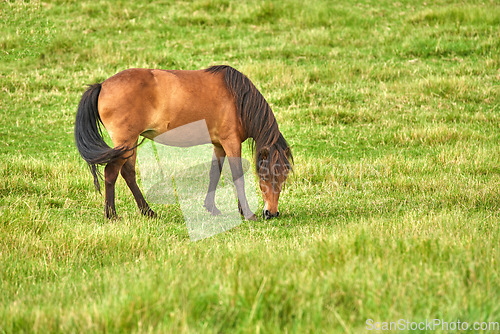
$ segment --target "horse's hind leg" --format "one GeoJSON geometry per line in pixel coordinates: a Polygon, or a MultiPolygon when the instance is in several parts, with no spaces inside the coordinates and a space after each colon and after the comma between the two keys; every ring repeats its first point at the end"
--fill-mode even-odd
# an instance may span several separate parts
{"type": "Polygon", "coordinates": [[[125,161],[124,159],[119,159],[114,161],[107,164],[104,171],[105,175],[105,214],[107,218],[113,219],[117,217],[115,206],[115,184],[120,171],[125,161]]]}
{"type": "Polygon", "coordinates": [[[130,153],[132,154],[126,161],[121,169],[121,173],[133,195],[139,209],[143,215],[151,217],[157,217],[156,213],[150,208],[145,199],[137,184],[136,179],[136,174],[135,170],[137,147],[130,153]]]}
{"type": "Polygon", "coordinates": [[[214,152],[212,161],[210,171],[209,185],[206,197],[204,203],[204,207],[213,215],[217,215],[221,214],[220,210],[216,208],[215,201],[215,193],[221,174],[224,161],[226,154],[222,147],[214,146],[214,152]]]}

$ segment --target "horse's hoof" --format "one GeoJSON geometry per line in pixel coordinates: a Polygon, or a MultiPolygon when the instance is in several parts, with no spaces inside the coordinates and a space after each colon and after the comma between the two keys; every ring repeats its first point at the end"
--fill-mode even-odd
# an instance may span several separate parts
{"type": "Polygon", "coordinates": [[[112,211],[108,212],[105,212],[105,218],[109,220],[118,220],[121,218],[117,215],[116,211],[112,211]]]}
{"type": "Polygon", "coordinates": [[[142,215],[143,215],[150,218],[156,218],[159,216],[154,211],[149,208],[145,210],[142,210],[142,215]]]}
{"type": "Polygon", "coordinates": [[[221,211],[214,205],[210,205],[204,204],[205,209],[212,215],[215,216],[221,215],[221,211]]]}
{"type": "Polygon", "coordinates": [[[254,214],[253,213],[250,217],[246,218],[246,220],[253,221],[257,221],[258,219],[256,215],[254,214]]]}

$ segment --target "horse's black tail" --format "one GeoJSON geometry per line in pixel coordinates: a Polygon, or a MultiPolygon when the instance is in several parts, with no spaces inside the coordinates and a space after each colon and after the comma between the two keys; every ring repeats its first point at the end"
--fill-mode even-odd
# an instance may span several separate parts
{"type": "Polygon", "coordinates": [[[99,178],[103,176],[98,171],[98,165],[106,164],[115,160],[123,156],[131,148],[122,147],[112,148],[107,145],[103,138],[100,126],[101,122],[98,110],[98,99],[101,89],[101,83],[91,85],[81,98],[76,116],[75,127],[75,137],[76,145],[80,154],[88,164],[94,179],[94,184],[97,190],[100,191],[99,178]]]}

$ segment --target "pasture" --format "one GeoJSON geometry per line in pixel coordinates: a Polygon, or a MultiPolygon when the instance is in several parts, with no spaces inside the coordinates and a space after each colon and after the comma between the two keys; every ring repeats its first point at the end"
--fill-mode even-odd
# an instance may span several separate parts
{"type": "MultiPolygon", "coordinates": [[[[365,333],[367,319],[382,321],[441,319],[447,322],[500,322],[500,4],[496,1],[324,1],[245,1],[217,0],[133,2],[100,0],[71,2],[51,1],[2,1],[0,10],[0,333],[40,332],[311,333],[365,333]],[[269,102],[294,155],[295,167],[280,198],[280,218],[269,221],[244,222],[228,232],[191,243],[179,205],[151,205],[160,216],[152,220],[141,216],[123,179],[117,182],[117,207],[121,220],[109,221],[104,218],[103,196],[95,191],[89,170],[75,148],[73,131],[76,108],[86,85],[103,80],[126,68],[200,69],[227,63],[248,76],[269,102]]],[[[252,162],[248,146],[244,156],[252,162]]]]}

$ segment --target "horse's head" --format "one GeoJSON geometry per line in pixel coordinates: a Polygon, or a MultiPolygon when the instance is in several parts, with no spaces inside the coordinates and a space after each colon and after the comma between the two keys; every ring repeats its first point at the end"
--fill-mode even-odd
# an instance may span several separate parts
{"type": "Polygon", "coordinates": [[[264,203],[263,216],[266,220],[279,216],[278,205],[279,198],[283,185],[292,169],[291,165],[292,157],[289,147],[286,147],[286,149],[274,148],[269,149],[265,148],[260,151],[257,164],[257,170],[259,177],[259,185],[262,192],[264,203]]]}

